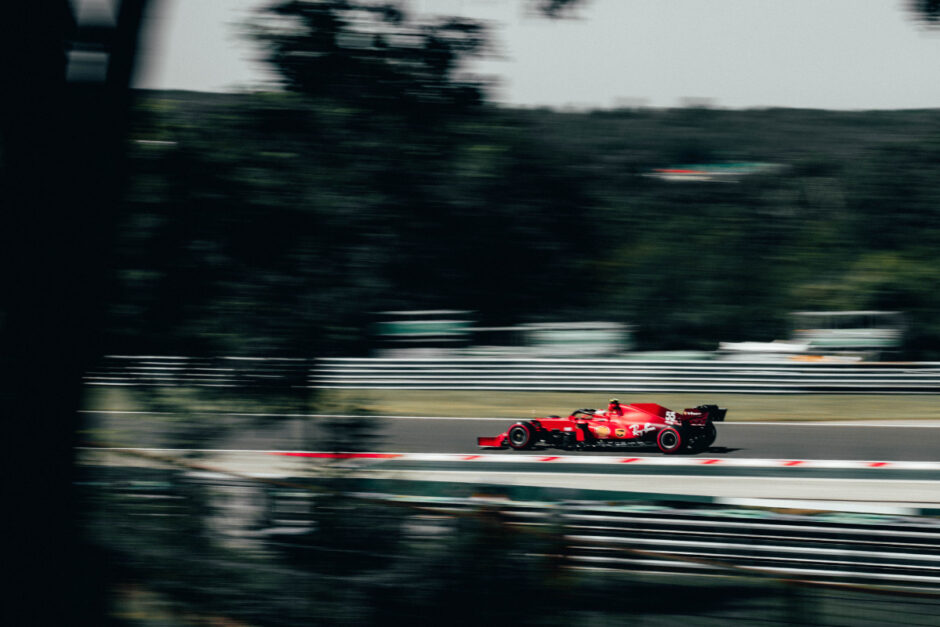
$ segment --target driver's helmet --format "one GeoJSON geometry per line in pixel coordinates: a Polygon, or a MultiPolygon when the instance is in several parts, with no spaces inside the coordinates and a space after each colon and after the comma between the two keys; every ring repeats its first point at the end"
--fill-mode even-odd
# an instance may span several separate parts
{"type": "Polygon", "coordinates": [[[610,404],[619,404],[619,400],[616,398],[611,398],[609,401],[610,404]]]}

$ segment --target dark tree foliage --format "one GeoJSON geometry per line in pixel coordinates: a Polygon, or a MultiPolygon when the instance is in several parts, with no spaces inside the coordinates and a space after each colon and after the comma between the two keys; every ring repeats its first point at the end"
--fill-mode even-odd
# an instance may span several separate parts
{"type": "Polygon", "coordinates": [[[270,95],[238,97],[228,106],[189,96],[155,98],[141,109],[175,144],[162,146],[142,145],[135,150],[139,170],[131,198],[135,208],[127,217],[122,254],[124,297],[115,310],[116,350],[181,350],[213,353],[309,355],[366,350],[368,312],[404,308],[467,308],[479,311],[484,320],[507,324],[531,312],[551,311],[565,303],[557,286],[577,282],[596,239],[593,221],[584,217],[592,204],[584,182],[562,153],[527,134],[520,124],[485,110],[470,116],[445,115],[432,128],[409,124],[396,114],[363,115],[325,100],[270,95]],[[184,123],[192,115],[202,120],[199,126],[184,123]]]}
{"type": "Polygon", "coordinates": [[[125,291],[114,325],[126,350],[151,337],[150,350],[198,350],[225,354],[345,354],[368,351],[368,312],[412,308],[466,308],[485,324],[602,319],[636,324],[640,348],[714,348],[718,340],[781,338],[788,334],[787,312],[808,309],[901,309],[911,314],[910,356],[934,355],[940,309],[929,275],[940,249],[937,137],[940,119],[934,111],[847,113],[781,110],[713,113],[691,120],[685,111],[578,114],[481,108],[472,115],[448,115],[432,128],[403,124],[399,115],[363,116],[326,101],[282,95],[227,96],[153,93],[142,108],[156,123],[142,136],[177,141],[176,145],[138,147],[133,198],[122,247],[125,291]],[[646,176],[684,156],[699,155],[703,145],[715,161],[773,160],[780,168],[731,183],[668,183],[646,176]]]}
{"type": "MultiPolygon", "coordinates": [[[[639,349],[714,348],[719,340],[769,340],[787,336],[787,312],[806,309],[903,309],[911,314],[909,357],[934,355],[939,334],[936,300],[922,278],[937,251],[936,116],[933,112],[842,113],[790,110],[732,112],[701,108],[666,111],[612,111],[576,114],[466,106],[484,96],[483,82],[464,75],[465,58],[485,52],[490,38],[484,26],[454,19],[428,21],[407,12],[403,3],[326,0],[275,3],[255,33],[291,92],[232,96],[157,93],[142,106],[135,138],[153,143],[135,147],[135,178],[122,246],[122,298],[113,309],[113,351],[304,356],[368,352],[370,312],[394,309],[470,309],[483,325],[537,321],[610,320],[636,325],[639,349]],[[734,183],[666,183],[647,176],[655,169],[680,163],[773,162],[774,174],[748,176],[734,183]]],[[[576,3],[528,4],[550,17],[576,3]]]]}
{"type": "Polygon", "coordinates": [[[583,4],[583,0],[531,0],[532,5],[545,16],[552,18],[564,17],[570,12],[572,8],[580,4],[583,4]]]}
{"type": "Polygon", "coordinates": [[[591,205],[582,179],[565,169],[565,158],[524,129],[483,106],[483,83],[461,73],[467,57],[485,52],[489,36],[483,25],[457,18],[425,19],[406,12],[406,4],[324,0],[280,2],[269,7],[253,30],[290,93],[238,97],[228,102],[216,96],[158,98],[141,107],[137,130],[139,175],[135,180],[122,251],[124,296],[114,309],[114,351],[307,355],[367,351],[369,312],[391,308],[467,308],[480,311],[483,322],[510,322],[557,299],[557,286],[581,274],[593,227],[583,216],[591,205]],[[499,306],[482,306],[495,295],[499,306]]]}
{"type": "Polygon", "coordinates": [[[940,0],[908,0],[909,9],[913,12],[915,19],[929,26],[935,26],[940,25],[940,0]]]}
{"type": "Polygon", "coordinates": [[[291,0],[273,5],[267,10],[279,19],[267,21],[255,31],[255,36],[265,43],[268,61],[277,69],[287,89],[314,97],[330,97],[389,112],[419,110],[443,106],[464,106],[481,103],[482,83],[459,75],[461,61],[486,49],[487,35],[482,24],[459,18],[421,20],[410,15],[402,2],[375,3],[344,0],[291,0]]]}

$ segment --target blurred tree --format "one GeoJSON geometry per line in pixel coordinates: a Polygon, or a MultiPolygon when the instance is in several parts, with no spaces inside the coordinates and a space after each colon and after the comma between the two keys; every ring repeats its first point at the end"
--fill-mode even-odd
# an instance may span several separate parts
{"type": "MultiPolygon", "coordinates": [[[[701,108],[673,111],[614,111],[584,115],[545,111],[512,111],[486,105],[486,82],[465,74],[466,58],[487,52],[490,37],[483,25],[452,19],[426,20],[405,10],[404,4],[326,0],[275,3],[253,35],[261,39],[291,92],[232,96],[165,94],[148,101],[139,137],[169,144],[137,146],[133,211],[124,226],[123,297],[114,309],[115,351],[141,350],[309,356],[366,352],[369,311],[415,308],[475,310],[481,323],[600,318],[637,324],[642,348],[713,348],[719,339],[772,339],[786,333],[787,311],[831,306],[809,285],[839,281],[866,249],[904,250],[936,240],[936,116],[928,112],[845,113],[783,110],[736,112],[701,108]],[[685,161],[774,161],[776,173],[746,176],[736,183],[666,183],[646,176],[652,169],[685,161]]],[[[575,3],[528,2],[545,15],[565,15],[575,3]]]]}
{"type": "Polygon", "coordinates": [[[158,133],[176,145],[137,147],[132,212],[128,215],[122,247],[125,291],[113,326],[128,347],[153,337],[149,350],[311,355],[364,352],[369,311],[404,308],[460,308],[477,310],[483,322],[510,323],[527,319],[610,319],[638,324],[642,348],[714,347],[719,339],[773,339],[787,333],[787,311],[834,306],[799,286],[836,281],[865,250],[907,250],[936,244],[937,166],[934,135],[940,124],[936,113],[722,112],[676,126],[670,112],[639,112],[607,116],[479,108],[441,115],[431,128],[405,123],[401,114],[377,112],[367,117],[330,99],[281,94],[216,97],[164,93],[147,102],[148,115],[159,118],[158,133]],[[769,155],[790,168],[729,183],[668,183],[645,176],[653,166],[672,164],[673,150],[689,135],[703,138],[715,153],[739,160],[769,155]]]}
{"type": "Polygon", "coordinates": [[[940,0],[908,0],[908,7],[916,19],[929,26],[934,27],[940,24],[940,0]]]}
{"type": "Polygon", "coordinates": [[[477,104],[482,100],[481,86],[478,82],[458,76],[460,62],[468,56],[482,52],[488,43],[482,24],[460,18],[416,19],[406,11],[403,2],[359,2],[347,0],[287,0],[266,9],[276,17],[256,27],[254,35],[265,43],[268,61],[277,68],[287,89],[308,95],[330,97],[388,111],[412,111],[436,106],[477,104]]]}
{"type": "Polygon", "coordinates": [[[555,18],[565,16],[571,9],[579,4],[583,4],[584,0],[530,0],[531,4],[544,15],[548,17],[555,18]]]}
{"type": "Polygon", "coordinates": [[[237,96],[228,108],[213,96],[157,100],[144,105],[139,131],[144,139],[172,142],[168,145],[143,144],[136,149],[141,169],[131,196],[137,207],[125,225],[123,300],[115,309],[115,351],[144,350],[247,354],[314,354],[364,352],[369,311],[392,308],[465,308],[481,310],[484,318],[507,322],[557,299],[557,285],[577,277],[592,240],[593,221],[583,218],[591,205],[583,183],[560,153],[483,103],[483,84],[460,74],[463,60],[486,49],[488,35],[482,25],[454,18],[426,20],[408,14],[401,3],[326,1],[278,2],[252,33],[266,44],[269,58],[291,93],[237,96]]]}

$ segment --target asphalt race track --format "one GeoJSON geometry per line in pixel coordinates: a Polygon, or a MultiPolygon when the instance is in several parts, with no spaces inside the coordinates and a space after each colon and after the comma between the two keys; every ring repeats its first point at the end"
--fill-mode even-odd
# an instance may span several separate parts
{"type": "Polygon", "coordinates": [[[876,462],[940,462],[940,424],[903,422],[893,425],[777,423],[719,423],[716,444],[700,455],[662,455],[656,448],[569,452],[551,450],[515,451],[477,448],[476,436],[500,434],[514,422],[507,419],[307,416],[215,414],[189,417],[180,414],[100,413],[87,415],[98,433],[112,435],[82,451],[83,464],[125,465],[143,463],[136,455],[193,456],[215,472],[290,477],[319,472],[330,452],[353,451],[372,452],[356,459],[348,458],[350,472],[371,480],[422,483],[524,486],[603,493],[607,491],[688,498],[755,499],[795,502],[798,506],[831,509],[837,506],[865,512],[888,506],[934,511],[940,506],[940,472],[935,468],[897,468],[876,462]],[[871,466],[865,469],[831,468],[827,464],[853,461],[871,466]],[[423,459],[375,456],[381,452],[430,455],[423,459]],[[610,456],[610,463],[598,464],[600,456],[610,456]],[[625,463],[631,459],[647,459],[648,463],[625,463]],[[191,423],[202,423],[195,431],[187,430],[191,423]],[[577,464],[578,459],[594,459],[593,463],[577,464]],[[804,463],[819,459],[823,467],[804,463]],[[450,454],[471,459],[446,459],[450,454]],[[271,455],[274,451],[291,452],[287,455],[271,455]],[[207,438],[206,425],[214,425],[207,438]],[[174,436],[174,425],[182,430],[174,436]]]}
{"type": "MultiPolygon", "coordinates": [[[[858,424],[756,423],[717,423],[718,435],[715,444],[702,456],[740,458],[926,461],[940,461],[940,424],[929,422],[917,427],[913,422],[899,422],[897,427],[882,423],[878,426],[862,426],[858,424]]],[[[504,431],[514,422],[510,419],[434,418],[371,417],[364,432],[368,437],[355,445],[355,449],[392,452],[451,453],[479,453],[475,437],[496,435],[504,431]]],[[[204,448],[254,450],[336,450],[335,444],[353,433],[351,418],[326,416],[281,418],[272,416],[262,419],[239,418],[240,426],[203,444],[204,448]]],[[[115,420],[136,427],[109,444],[120,446],[166,446],[169,442],[157,439],[149,425],[156,415],[88,412],[93,423],[103,424],[115,420]]],[[[614,451],[586,451],[571,453],[575,455],[662,456],[656,449],[627,448],[614,451]]],[[[491,450],[486,452],[507,455],[543,454],[544,451],[491,450]]]]}
{"type": "MultiPolygon", "coordinates": [[[[778,424],[746,424],[718,423],[718,438],[710,450],[700,455],[751,458],[789,458],[800,459],[940,461],[940,427],[878,427],[778,424]]],[[[382,438],[376,442],[376,450],[403,452],[472,453],[481,451],[475,444],[477,436],[496,435],[506,429],[512,422],[461,420],[411,420],[398,418],[383,421],[382,438]]],[[[584,455],[662,455],[657,449],[630,449],[612,451],[585,451],[573,454],[584,455]]],[[[543,454],[542,451],[496,451],[491,452],[513,455],[543,454]]]]}

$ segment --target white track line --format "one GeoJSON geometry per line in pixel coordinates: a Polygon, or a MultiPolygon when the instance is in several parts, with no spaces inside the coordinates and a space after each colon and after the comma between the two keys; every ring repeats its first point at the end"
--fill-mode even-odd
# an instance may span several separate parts
{"type": "MultiPolygon", "coordinates": [[[[851,501],[791,499],[746,498],[736,497],[715,497],[714,502],[716,504],[740,507],[751,507],[810,510],[851,512],[859,512],[860,508],[859,503],[851,501]]],[[[862,509],[867,513],[891,514],[900,515],[916,515],[920,513],[920,507],[916,505],[909,505],[890,503],[866,503],[862,509]]]]}
{"type": "Polygon", "coordinates": [[[527,463],[638,466],[700,467],[704,466],[746,468],[869,469],[884,470],[940,470],[940,462],[853,460],[822,460],[690,457],[682,458],[659,456],[637,456],[521,455],[504,454],[367,452],[347,453],[309,451],[230,449],[133,448],[125,447],[79,447],[80,450],[92,450],[120,452],[207,453],[263,454],[322,459],[338,458],[343,459],[372,459],[399,461],[488,463],[512,464],[527,463]]]}
{"type": "Polygon", "coordinates": [[[900,419],[896,421],[888,419],[874,419],[870,421],[858,420],[834,421],[830,420],[826,421],[734,421],[715,423],[721,426],[730,425],[775,425],[798,426],[811,426],[872,427],[907,428],[911,427],[918,428],[940,428],[940,420],[928,419],[921,421],[900,419]]]}

